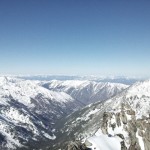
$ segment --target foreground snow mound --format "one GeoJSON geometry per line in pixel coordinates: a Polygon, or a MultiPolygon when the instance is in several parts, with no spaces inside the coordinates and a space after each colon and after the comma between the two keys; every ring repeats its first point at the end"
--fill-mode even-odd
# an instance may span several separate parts
{"type": "Polygon", "coordinates": [[[122,140],[116,137],[109,137],[106,135],[101,135],[99,136],[95,136],[88,138],[88,141],[93,145],[88,148],[91,148],[92,150],[96,149],[97,150],[119,150],[121,149],[120,142],[122,140]]]}

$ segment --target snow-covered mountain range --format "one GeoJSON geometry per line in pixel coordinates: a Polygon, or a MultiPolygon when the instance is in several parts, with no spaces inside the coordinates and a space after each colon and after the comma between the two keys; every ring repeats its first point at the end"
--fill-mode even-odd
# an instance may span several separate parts
{"type": "Polygon", "coordinates": [[[61,120],[61,124],[63,128],[57,125],[57,129],[58,131],[56,135],[58,137],[53,144],[53,149],[55,150],[61,147],[63,149],[67,143],[71,140],[77,139],[83,141],[87,141],[91,143],[90,148],[100,150],[105,148],[107,150],[111,149],[112,150],[121,150],[130,149],[149,150],[150,148],[150,116],[149,117],[150,111],[150,80],[142,82],[138,82],[128,88],[121,93],[108,100],[91,104],[81,110],[77,111],[71,115],[61,120]],[[57,145],[54,144],[57,143],[57,145]]]}
{"type": "Polygon", "coordinates": [[[126,85],[118,83],[100,82],[97,82],[85,80],[69,80],[63,81],[57,80],[53,80],[49,82],[43,82],[41,85],[50,90],[61,92],[64,92],[68,94],[76,100],[80,102],[84,105],[86,105],[95,102],[99,101],[103,101],[107,99],[116,95],[128,87],[128,85],[126,85]]]}
{"type": "Polygon", "coordinates": [[[67,115],[72,113],[76,110],[94,101],[103,100],[107,99],[123,90],[128,87],[127,85],[112,83],[98,83],[91,81],[61,81],[34,81],[9,77],[0,77],[0,149],[25,149],[38,149],[42,148],[46,149],[46,145],[53,142],[57,137],[55,135],[55,123],[59,121],[63,117],[67,116],[67,115]]]}
{"type": "Polygon", "coordinates": [[[53,132],[53,124],[55,124],[56,120],[74,111],[75,109],[81,107],[72,97],[67,94],[63,92],[59,92],[51,91],[47,89],[40,86],[32,81],[13,78],[5,77],[0,77],[0,142],[3,147],[7,147],[9,149],[14,148],[18,146],[28,145],[28,142],[35,142],[39,140],[51,140],[55,139],[53,132]]]}
{"type": "Polygon", "coordinates": [[[29,80],[11,77],[0,77],[0,149],[4,150],[19,149],[17,150],[34,149],[40,149],[44,150],[48,149],[53,150],[64,149],[68,142],[71,140],[77,139],[85,143],[92,149],[96,148],[98,150],[102,149],[109,150],[111,146],[111,150],[123,150],[120,148],[129,149],[149,150],[150,130],[150,80],[138,82],[130,86],[118,83],[99,82],[84,80],[53,80],[49,81],[29,80]],[[117,145],[109,144],[115,142],[117,145]]]}

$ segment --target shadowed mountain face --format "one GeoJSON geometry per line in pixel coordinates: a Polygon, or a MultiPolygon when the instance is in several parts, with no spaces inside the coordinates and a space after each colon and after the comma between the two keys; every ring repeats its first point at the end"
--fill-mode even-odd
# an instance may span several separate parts
{"type": "Polygon", "coordinates": [[[7,149],[35,149],[44,149],[57,138],[55,134],[55,124],[62,118],[72,113],[82,107],[93,101],[105,100],[98,96],[99,88],[105,98],[110,97],[118,92],[120,92],[127,87],[126,85],[116,84],[108,84],[110,83],[102,84],[98,84],[94,82],[82,81],[75,81],[66,85],[64,89],[60,90],[54,88],[48,89],[44,87],[50,84],[46,82],[26,80],[14,78],[4,77],[0,77],[0,141],[2,150],[7,149]],[[79,86],[73,86],[77,84],[79,86]],[[63,90],[67,88],[69,90],[63,90]],[[91,98],[95,96],[97,98],[91,98]]]}
{"type": "MultiPolygon", "coordinates": [[[[51,146],[53,150],[60,148],[64,149],[67,144],[70,140],[78,139],[83,141],[88,138],[95,139],[94,135],[99,137],[98,139],[104,135],[109,135],[113,136],[117,134],[123,134],[123,136],[127,138],[123,141],[125,146],[123,147],[132,148],[132,142],[141,148],[145,145],[144,150],[145,150],[149,140],[149,133],[148,131],[150,123],[150,117],[149,119],[150,109],[149,111],[150,105],[150,80],[136,83],[122,92],[116,96],[106,101],[100,102],[93,104],[89,105],[83,109],[78,111],[67,117],[61,120],[61,127],[59,122],[57,126],[57,137],[54,142],[51,146]],[[105,113],[109,114],[105,120],[105,113]],[[119,119],[117,119],[117,114],[121,114],[120,115],[119,119]],[[120,119],[120,128],[118,121],[120,119]],[[129,143],[128,140],[126,140],[129,139],[129,143]]],[[[93,143],[96,145],[97,143],[93,143]]],[[[120,147],[121,150],[121,144],[120,147]]]]}

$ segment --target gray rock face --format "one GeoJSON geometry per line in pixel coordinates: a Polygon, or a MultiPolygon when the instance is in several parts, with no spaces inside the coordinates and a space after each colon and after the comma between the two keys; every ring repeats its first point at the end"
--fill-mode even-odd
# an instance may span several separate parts
{"type": "Polygon", "coordinates": [[[130,115],[134,115],[135,117],[135,111],[133,110],[127,110],[127,114],[130,115]]]}
{"type": "Polygon", "coordinates": [[[123,124],[127,124],[127,117],[124,111],[121,111],[121,119],[123,123],[123,124]]]}
{"type": "Polygon", "coordinates": [[[110,113],[104,112],[103,117],[103,121],[101,127],[103,134],[108,134],[107,125],[108,127],[108,121],[110,117],[110,113]]]}
{"type": "Polygon", "coordinates": [[[121,144],[121,150],[127,150],[127,148],[124,141],[123,141],[119,143],[121,144]]]}
{"type": "Polygon", "coordinates": [[[144,137],[143,138],[144,142],[145,150],[150,150],[150,123],[147,123],[146,125],[144,137]]]}
{"type": "Polygon", "coordinates": [[[80,150],[80,143],[76,142],[71,142],[67,145],[67,149],[65,150],[80,150]]]}
{"type": "Polygon", "coordinates": [[[121,124],[120,113],[116,113],[115,117],[116,121],[116,123],[118,127],[122,125],[121,124]]]}
{"type": "Polygon", "coordinates": [[[136,137],[137,128],[135,122],[131,120],[129,121],[128,122],[128,130],[127,128],[130,142],[130,145],[129,150],[136,150],[134,149],[140,150],[141,149],[139,145],[138,139],[136,137]]]}
{"type": "Polygon", "coordinates": [[[144,142],[144,146],[145,150],[150,150],[150,126],[149,119],[147,118],[145,119],[149,121],[148,122],[147,124],[146,121],[143,119],[138,119],[137,121],[137,125],[139,128],[138,135],[142,137],[144,142]]]}

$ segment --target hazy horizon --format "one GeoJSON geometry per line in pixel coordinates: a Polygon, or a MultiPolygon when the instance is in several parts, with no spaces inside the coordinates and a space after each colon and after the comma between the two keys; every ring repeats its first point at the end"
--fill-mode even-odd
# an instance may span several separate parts
{"type": "Polygon", "coordinates": [[[25,77],[32,76],[30,77],[34,76],[32,77],[36,76],[34,77],[38,76],[45,77],[49,76],[54,77],[52,76],[56,77],[55,76],[61,77],[65,76],[63,77],[84,77],[91,78],[89,77],[94,78],[113,78],[111,79],[116,78],[124,78],[129,79],[127,78],[132,79],[150,79],[150,77],[148,76],[134,76],[133,74],[133,76],[117,75],[91,75],[93,74],[89,75],[83,74],[84,75],[78,74],[44,74],[40,73],[42,74],[0,74],[0,76],[4,76],[8,77],[6,76],[10,77],[8,76],[12,77],[10,76],[18,77],[20,76],[25,77]]]}

